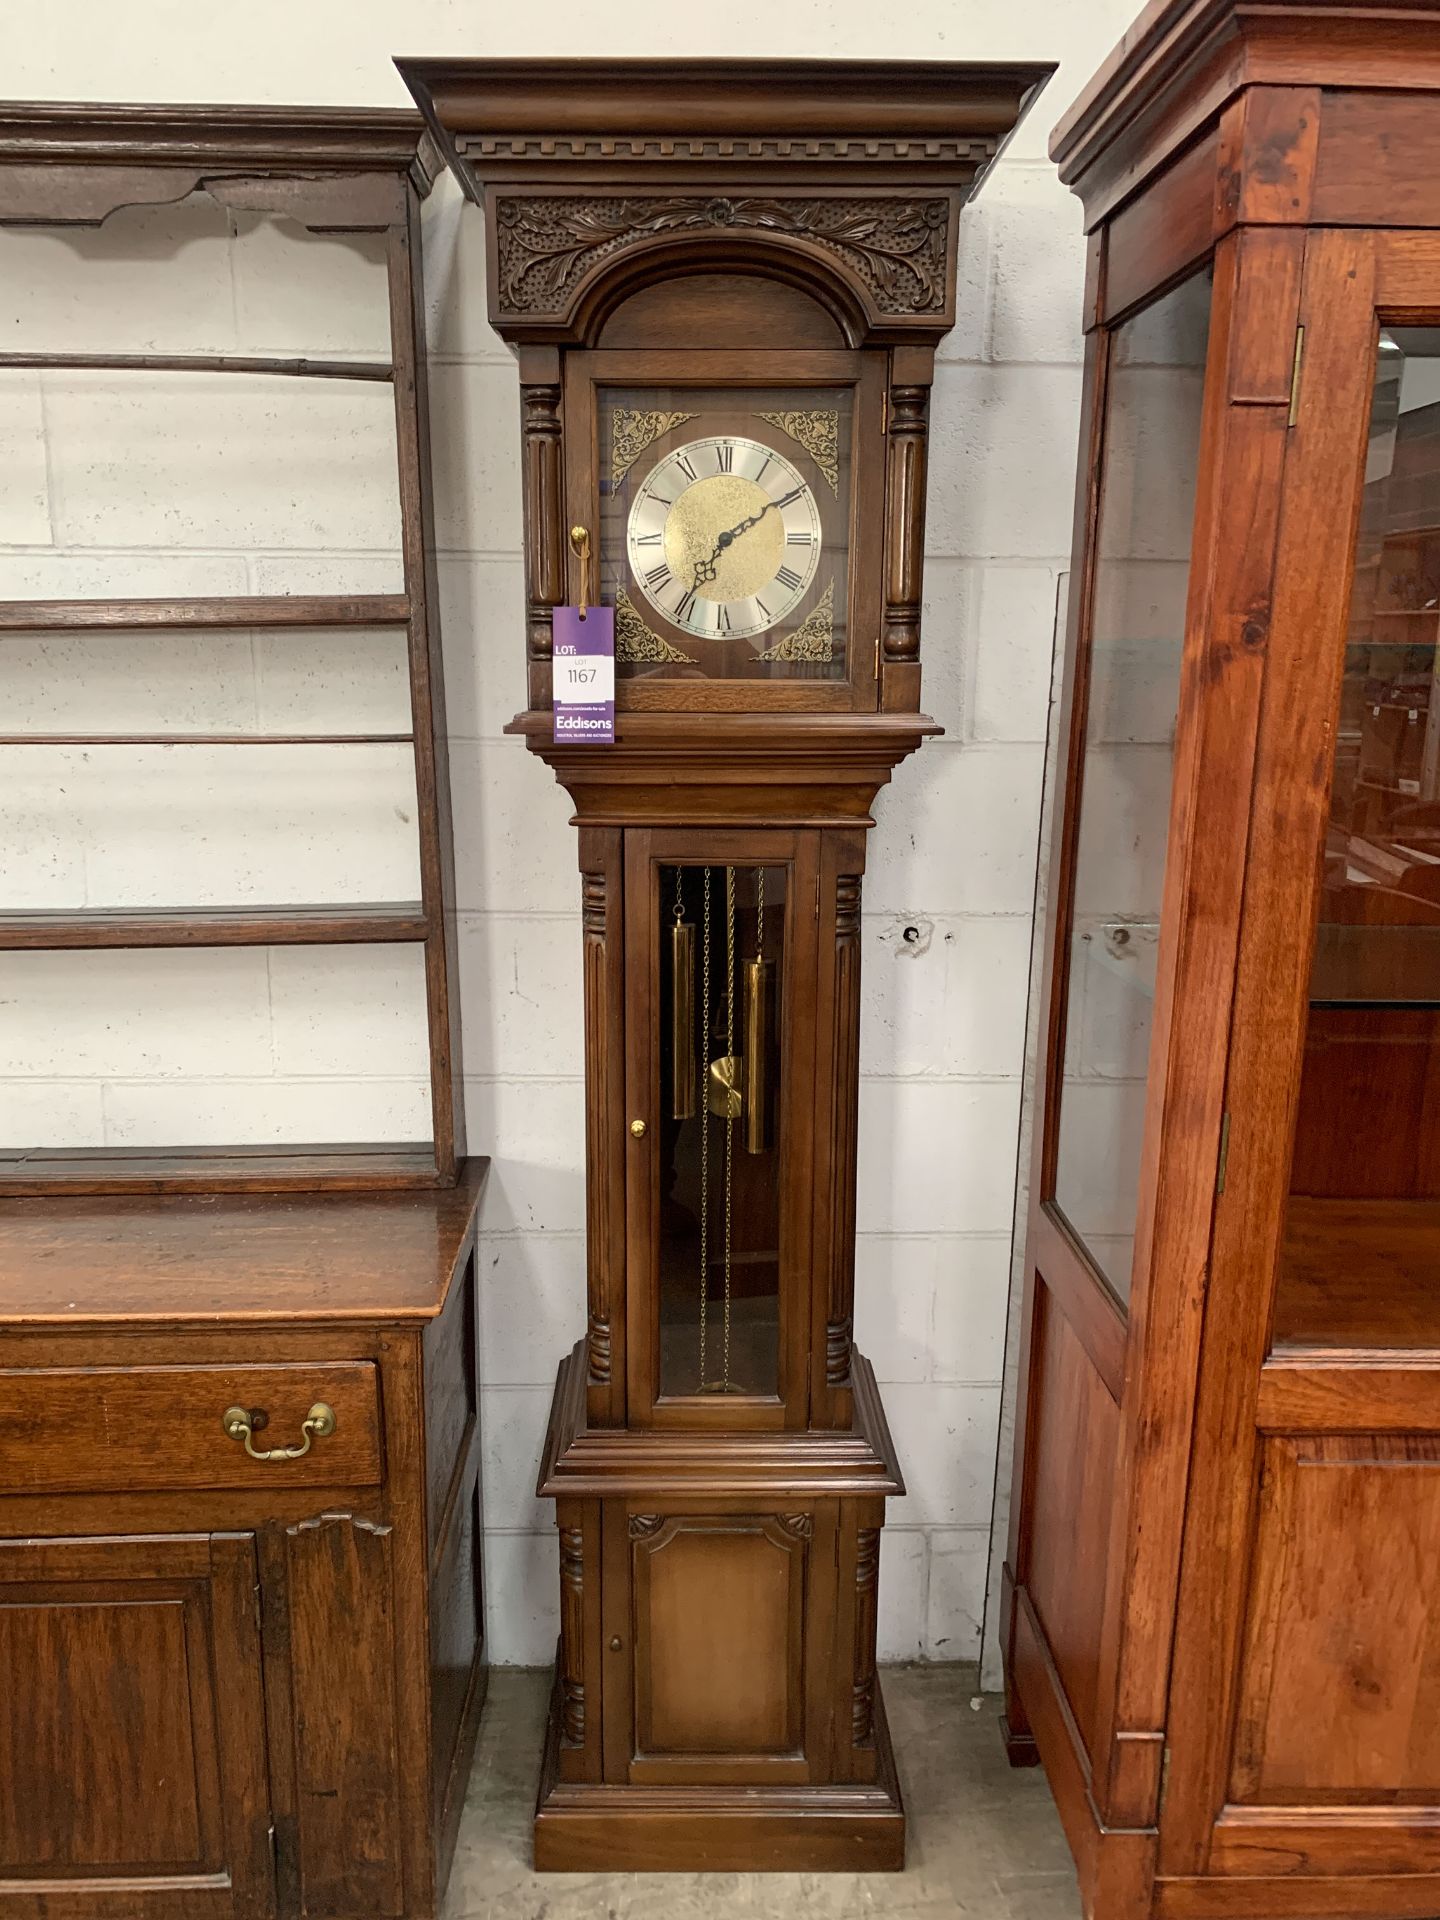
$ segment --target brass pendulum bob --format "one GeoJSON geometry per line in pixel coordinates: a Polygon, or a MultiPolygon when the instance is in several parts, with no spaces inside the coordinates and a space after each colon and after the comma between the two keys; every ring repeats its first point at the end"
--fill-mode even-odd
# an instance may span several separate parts
{"type": "Polygon", "coordinates": [[[768,1149],[768,1072],[773,963],[764,957],[764,868],[757,871],[757,925],[755,957],[742,963],[743,984],[742,1025],[745,1070],[743,1094],[744,1106],[744,1144],[750,1155],[760,1154],[768,1149]]]}
{"type": "Polygon", "coordinates": [[[670,931],[671,965],[671,1117],[677,1120],[692,1119],[696,1110],[696,1070],[694,1023],[695,927],[684,919],[680,877],[677,869],[674,918],[670,931]]]}
{"type": "Polygon", "coordinates": [[[733,1121],[741,1116],[743,1108],[744,1061],[741,1056],[728,1053],[711,1060],[709,1071],[708,1098],[709,1109],[712,1114],[727,1121],[733,1121]]]}
{"type": "MultiPolygon", "coordinates": [[[[710,1112],[729,1123],[741,1117],[744,1105],[745,1063],[743,1057],[734,1052],[734,1007],[735,869],[726,868],[727,903],[726,914],[726,1024],[725,1051],[710,1062],[707,1095],[710,1112]]],[[[727,1155],[729,1150],[727,1130],[727,1155]]]]}

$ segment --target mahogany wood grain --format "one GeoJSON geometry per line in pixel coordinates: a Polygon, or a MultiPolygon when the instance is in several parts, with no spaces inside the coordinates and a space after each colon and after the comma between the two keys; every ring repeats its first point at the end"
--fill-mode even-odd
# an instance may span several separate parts
{"type": "Polygon", "coordinates": [[[1431,1621],[1432,1597],[1440,1580],[1440,1435],[1274,1437],[1265,1442],[1227,1801],[1260,1806],[1440,1802],[1440,1641],[1431,1621]]]}
{"type": "Polygon", "coordinates": [[[441,1184],[430,1144],[374,1143],[369,1145],[301,1148],[279,1151],[247,1145],[198,1149],[181,1146],[170,1148],[0,1151],[0,1199],[67,1195],[87,1196],[182,1195],[187,1193],[276,1194],[324,1190],[374,1192],[435,1188],[441,1184]]]}
{"type": "Polygon", "coordinates": [[[0,352],[0,367],[39,370],[114,371],[163,371],[274,374],[280,376],[389,382],[393,374],[389,363],[212,354],[206,355],[0,352]]]}
{"type": "Polygon", "coordinates": [[[10,748],[24,746],[52,747],[234,745],[271,747],[300,745],[411,744],[410,734],[272,734],[248,732],[223,734],[178,733],[122,734],[85,733],[81,734],[54,734],[28,733],[0,736],[0,747],[10,748]]]}
{"type": "Polygon", "coordinates": [[[178,1320],[224,1322],[430,1319],[441,1310],[465,1247],[477,1196],[489,1162],[471,1161],[459,1186],[425,1195],[308,1196],[54,1197],[37,1206],[13,1200],[0,1204],[0,1327],[170,1324],[178,1320]]]}
{"type": "Polygon", "coordinates": [[[1108,1563],[1120,1576],[1107,1595],[1097,1740],[1097,1797],[1102,1817],[1117,1828],[1148,1825],[1158,1817],[1159,1751],[1170,1685],[1171,1633],[1180,1563],[1205,1291],[1203,1259],[1218,1178],[1226,1084],[1226,1048],[1235,975],[1243,865],[1280,525],[1279,493],[1288,432],[1289,376],[1300,293],[1302,242],[1295,233],[1247,229],[1216,251],[1170,815],[1130,1302],[1130,1380],[1123,1408],[1108,1563]]]}
{"type": "Polygon", "coordinates": [[[1411,1802],[1407,1804],[1384,1804],[1356,1809],[1334,1804],[1244,1806],[1227,1804],[1217,1821],[1214,1858],[1220,1873],[1242,1875],[1295,1874],[1311,1886],[1322,1876],[1349,1873],[1359,1881],[1374,1875],[1408,1874],[1414,1884],[1423,1884],[1424,1875],[1440,1873],[1440,1815],[1434,1805],[1411,1802]]]}
{"type": "Polygon", "coordinates": [[[427,1546],[432,1556],[438,1549],[478,1426],[478,1363],[476,1255],[469,1252],[463,1284],[452,1286],[443,1311],[424,1328],[424,1406],[426,1441],[427,1546]]]}
{"type": "Polygon", "coordinates": [[[1128,311],[1201,261],[1214,246],[1216,181],[1220,157],[1218,128],[1186,151],[1108,223],[1103,318],[1107,325],[1117,324],[1128,311]]]}
{"type": "Polygon", "coordinates": [[[425,952],[430,1094],[436,1170],[443,1181],[452,1181],[465,1151],[464,1106],[456,1088],[461,1051],[453,833],[435,543],[420,197],[413,185],[406,185],[402,215],[386,235],[402,559],[408,608],[408,648],[422,906],[428,923],[425,952]]]}
{"type": "Polygon", "coordinates": [[[1282,519],[1268,637],[1267,686],[1259,737],[1227,1084],[1231,1125],[1225,1189],[1216,1202],[1209,1269],[1206,1335],[1195,1416],[1201,1443],[1191,1478],[1170,1711],[1191,1729],[1174,1748],[1161,1854],[1165,1872],[1202,1871],[1226,1775],[1256,1483],[1255,1401],[1268,1334],[1271,1289],[1288,1189],[1289,1147],[1319,875],[1318,864],[1294,858],[1296,842],[1318,847],[1328,809],[1328,767],[1314,744],[1325,737],[1338,697],[1373,353],[1373,247],[1365,238],[1332,231],[1309,236],[1301,308],[1307,349],[1297,422],[1289,431],[1284,480],[1287,510],[1282,519]],[[1317,668],[1316,635],[1335,636],[1321,669],[1317,668]],[[1335,557],[1324,570],[1313,563],[1321,549],[1335,557]]]}
{"type": "Polygon", "coordinates": [[[284,1474],[290,1481],[313,1485],[372,1485],[381,1479],[375,1369],[368,1363],[280,1367],[56,1368],[0,1371],[0,1477],[12,1493],[254,1485],[266,1475],[284,1474]],[[335,1430],[297,1459],[263,1462],[252,1459],[222,1427],[222,1414],[236,1404],[262,1417],[253,1440],[258,1450],[304,1444],[303,1424],[312,1405],[324,1401],[336,1415],[335,1430]]]}
{"type": "Polygon", "coordinates": [[[1045,1069],[1037,1078],[1032,1112],[1026,1236],[1016,1371],[1015,1446],[1005,1570],[1006,1610],[1001,1632],[1005,1650],[1005,1726],[1011,1747],[1032,1733],[1018,1676],[1017,1621],[1030,1550],[1029,1488],[1033,1483],[1033,1450],[1029,1442],[1035,1415],[1034,1383],[1039,1354],[1036,1338],[1043,1281],[1036,1256],[1028,1255],[1045,1217],[1040,1198],[1053,1192],[1058,1126],[1058,1065],[1063,1045],[1067,953],[1066,922],[1074,865],[1076,810],[1067,803],[1078,776],[1088,687],[1089,640],[1093,594],[1093,534],[1099,507],[1101,453],[1109,361],[1108,336],[1095,325],[1103,298],[1105,239],[1103,232],[1090,248],[1086,309],[1087,339],[1081,397],[1081,425],[1072,536],[1077,563],[1070,573],[1060,685],[1050,722],[1055,768],[1048,795],[1047,870],[1037,877],[1036,906],[1041,946],[1035,1028],[1045,1069]]]}
{"type": "Polygon", "coordinates": [[[624,842],[618,829],[585,828],[580,834],[584,1008],[587,1086],[592,1090],[586,1108],[587,1409],[595,1425],[623,1425],[627,1400],[628,1343],[623,1283],[627,1256],[627,1165],[628,1161],[625,980],[626,976],[624,842]]]}
{"type": "Polygon", "coordinates": [[[723,348],[739,339],[789,352],[799,348],[842,350],[847,344],[841,324],[810,291],[739,273],[701,273],[643,284],[616,305],[604,321],[596,344],[602,349],[621,349],[634,352],[663,347],[684,339],[697,348],[723,348]]]}
{"type": "Polygon", "coordinates": [[[1418,1199],[1318,1199],[1295,1196],[1288,1207],[1277,1278],[1272,1341],[1274,1350],[1368,1350],[1425,1349],[1440,1352],[1440,1290],[1436,1283],[1435,1245],[1440,1226],[1440,1201],[1418,1199]]]}
{"type": "Polygon", "coordinates": [[[636,1648],[634,1755],[628,1773],[630,1781],[691,1779],[741,1784],[750,1778],[805,1780],[806,1574],[812,1516],[776,1517],[741,1515],[640,1515],[631,1508],[632,1640],[636,1648]]]}
{"type": "Polygon", "coordinates": [[[404,595],[371,595],[291,596],[178,598],[0,601],[0,632],[167,630],[262,628],[295,628],[404,625],[409,617],[409,603],[404,595]]]}
{"type": "Polygon", "coordinates": [[[286,1613],[293,1709],[298,1878],[305,1913],[365,1913],[387,1920],[405,1911],[398,1799],[398,1761],[392,1669],[389,1528],[344,1514],[327,1514],[286,1531],[286,1613]],[[335,1632],[337,1619],[346,1622],[343,1636],[335,1632]]]}
{"type": "Polygon", "coordinates": [[[0,912],[0,951],[252,945],[318,945],[423,941],[429,924],[419,902],[335,907],[279,906],[257,909],[237,908],[141,912],[125,909],[0,912]]]}
{"type": "Polygon", "coordinates": [[[1061,1311],[1112,1398],[1118,1404],[1123,1394],[1127,1331],[1126,1312],[1055,1205],[1047,1202],[1036,1211],[1029,1252],[1049,1297],[1049,1311],[1061,1311]]]}
{"type": "Polygon", "coordinates": [[[593,1871],[597,1861],[607,1871],[684,1871],[700,1846],[709,1872],[799,1871],[816,1872],[899,1871],[904,1866],[904,1810],[882,1698],[876,1690],[877,1777],[873,1783],[814,1785],[795,1782],[770,1788],[709,1786],[702,1813],[684,1786],[625,1784],[590,1787],[566,1784],[558,1778],[559,1723],[554,1700],[542,1763],[535,1827],[535,1862],[538,1872],[593,1871]]]}
{"type": "Polygon", "coordinates": [[[1118,1408],[1064,1315],[1046,1295],[1041,1321],[1033,1418],[1029,1437],[1031,1545],[1025,1587],[1060,1679],[1081,1740],[1093,1767],[1105,1562],[1114,1487],[1115,1459],[1120,1426],[1118,1408]]]}
{"type": "Polygon", "coordinates": [[[1295,1351],[1269,1362],[1262,1371],[1256,1411],[1257,1426],[1262,1433],[1425,1433],[1440,1427],[1440,1367],[1433,1352],[1410,1355],[1402,1351],[1295,1351]]]}
{"type": "Polygon", "coordinates": [[[27,1730],[24,1744],[7,1743],[0,1818],[0,1910],[18,1913],[161,1916],[183,1912],[258,1920],[272,1911],[253,1540],[199,1534],[167,1538],[0,1540],[0,1670],[10,1725],[27,1730]]]}
{"type": "Polygon", "coordinates": [[[1440,1874],[1416,1874],[1319,1876],[1302,1875],[1213,1877],[1161,1876],[1155,1883],[1155,1920],[1252,1920],[1258,1912],[1282,1920],[1431,1920],[1440,1906],[1440,1874]]]}

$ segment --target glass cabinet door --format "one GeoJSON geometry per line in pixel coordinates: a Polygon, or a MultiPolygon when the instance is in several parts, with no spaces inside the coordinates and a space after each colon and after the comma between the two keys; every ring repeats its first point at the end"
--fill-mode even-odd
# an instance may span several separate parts
{"type": "Polygon", "coordinates": [[[797,893],[797,850],[814,857],[805,835],[715,836],[713,853],[699,835],[637,834],[627,901],[627,973],[637,970],[648,991],[627,994],[631,1107],[647,1130],[631,1143],[631,1418],[673,1425],[783,1425],[797,1369],[787,1362],[787,1342],[803,1333],[808,1286],[799,1178],[810,1143],[803,1105],[813,1052],[795,1030],[796,966],[812,964],[814,912],[797,928],[796,899],[813,900],[813,879],[797,893]]]}
{"type": "Polygon", "coordinates": [[[1073,836],[1068,934],[1061,988],[1064,995],[1063,1053],[1058,1072],[1053,1201],[1117,1297],[1129,1297],[1185,620],[1211,298],[1209,269],[1192,277],[1116,329],[1111,336],[1102,447],[1102,490],[1094,542],[1088,648],[1082,655],[1076,698],[1083,706],[1083,742],[1070,803],[1073,836]]]}
{"type": "Polygon", "coordinates": [[[1276,1296],[1274,1340],[1278,1347],[1432,1347],[1440,1343],[1440,673],[1440,327],[1383,327],[1375,360],[1369,437],[1325,835],[1287,1216],[1276,1296]]]}

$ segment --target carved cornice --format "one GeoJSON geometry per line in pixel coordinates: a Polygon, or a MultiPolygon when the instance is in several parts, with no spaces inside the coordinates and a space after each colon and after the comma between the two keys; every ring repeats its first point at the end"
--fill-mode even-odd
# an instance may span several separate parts
{"type": "Polygon", "coordinates": [[[638,161],[722,163],[860,162],[877,167],[896,162],[981,167],[993,158],[999,143],[993,135],[944,139],[854,139],[839,137],[800,140],[777,137],[739,139],[720,137],[647,136],[636,134],[576,136],[533,135],[502,138],[460,135],[455,140],[456,151],[472,163],[498,160],[638,161]]]}
{"type": "Polygon", "coordinates": [[[618,257],[668,237],[746,237],[804,243],[842,265],[876,313],[887,317],[936,316],[948,311],[950,202],[947,196],[877,196],[733,197],[717,195],[498,195],[493,205],[498,275],[495,309],[498,320],[566,320],[584,283],[618,257]]]}

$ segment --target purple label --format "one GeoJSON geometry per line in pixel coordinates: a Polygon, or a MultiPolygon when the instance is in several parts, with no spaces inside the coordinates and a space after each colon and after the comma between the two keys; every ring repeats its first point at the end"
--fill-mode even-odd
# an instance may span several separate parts
{"type": "Polygon", "coordinates": [[[586,740],[601,744],[614,742],[614,609],[591,604],[582,618],[576,606],[558,606],[552,611],[554,739],[569,741],[586,740]]]}

